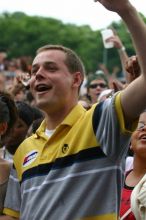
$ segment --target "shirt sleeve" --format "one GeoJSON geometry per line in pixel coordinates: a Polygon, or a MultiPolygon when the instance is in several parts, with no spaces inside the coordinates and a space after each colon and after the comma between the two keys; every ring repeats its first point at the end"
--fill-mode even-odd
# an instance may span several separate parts
{"type": "Polygon", "coordinates": [[[125,157],[126,154],[128,150],[130,139],[132,133],[135,128],[136,123],[135,122],[131,123],[130,129],[126,129],[126,123],[123,112],[121,104],[121,98],[120,93],[116,93],[112,98],[110,98],[96,106],[94,113],[93,121],[95,130],[94,130],[97,139],[100,144],[100,146],[104,153],[113,160],[121,160],[121,157],[125,157]]]}
{"type": "Polygon", "coordinates": [[[4,204],[4,208],[3,213],[10,216],[18,218],[19,217],[21,202],[21,196],[20,185],[19,181],[17,177],[16,168],[15,170],[14,165],[11,169],[9,178],[8,185],[7,189],[6,196],[4,204]]]}

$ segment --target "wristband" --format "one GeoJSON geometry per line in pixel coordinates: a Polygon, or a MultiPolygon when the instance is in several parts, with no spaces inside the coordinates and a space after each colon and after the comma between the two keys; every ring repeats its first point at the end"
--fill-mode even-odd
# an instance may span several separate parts
{"type": "Polygon", "coordinates": [[[123,46],[117,50],[120,51],[118,52],[124,51],[127,49],[123,46]]]}

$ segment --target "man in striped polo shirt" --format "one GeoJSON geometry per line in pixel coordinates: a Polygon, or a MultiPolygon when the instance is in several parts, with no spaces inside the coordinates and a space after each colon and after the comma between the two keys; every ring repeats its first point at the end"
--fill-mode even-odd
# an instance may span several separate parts
{"type": "Polygon", "coordinates": [[[109,10],[117,12],[126,23],[132,36],[141,65],[142,75],[121,92],[117,93],[112,97],[101,103],[93,105],[91,109],[87,111],[78,103],[78,94],[84,75],[84,68],[81,61],[74,52],[67,48],[55,45],[48,45],[39,49],[32,65],[32,69],[30,86],[38,107],[45,112],[46,117],[39,128],[36,133],[24,141],[18,148],[14,157],[14,166],[11,172],[5,203],[4,216],[0,218],[2,220],[10,219],[33,220],[114,220],[118,218],[121,190],[124,170],[123,167],[128,147],[131,134],[136,125],[139,115],[146,107],[146,64],[145,60],[146,48],[145,40],[146,38],[146,28],[144,23],[135,9],[128,0],[101,0],[100,2],[109,10]]]}

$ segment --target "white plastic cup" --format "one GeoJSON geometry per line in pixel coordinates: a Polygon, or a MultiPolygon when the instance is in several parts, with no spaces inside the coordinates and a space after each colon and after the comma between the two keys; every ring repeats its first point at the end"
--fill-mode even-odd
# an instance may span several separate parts
{"type": "Polygon", "coordinates": [[[105,29],[101,31],[101,33],[103,41],[104,47],[108,49],[109,48],[113,48],[114,46],[113,42],[107,42],[106,40],[111,37],[115,35],[114,34],[112,30],[110,29],[105,29]]]}

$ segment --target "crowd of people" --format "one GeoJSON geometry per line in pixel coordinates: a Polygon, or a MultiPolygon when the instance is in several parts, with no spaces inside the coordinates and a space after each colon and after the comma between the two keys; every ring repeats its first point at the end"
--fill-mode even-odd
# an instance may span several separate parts
{"type": "Polygon", "coordinates": [[[124,83],[117,79],[114,71],[111,75],[103,64],[94,74],[86,76],[85,67],[78,55],[72,50],[61,45],[46,45],[38,49],[31,65],[30,59],[22,59],[9,62],[5,62],[6,55],[5,51],[0,51],[0,220],[70,220],[79,219],[94,220],[98,219],[105,220],[146,220],[146,213],[146,161],[146,102],[146,71],[145,52],[146,26],[133,5],[127,0],[100,0],[99,2],[108,10],[117,13],[124,21],[131,34],[136,54],[129,58],[117,33],[108,39],[118,51],[125,79],[124,83]],[[129,166],[126,162],[131,154],[129,166]]]}

